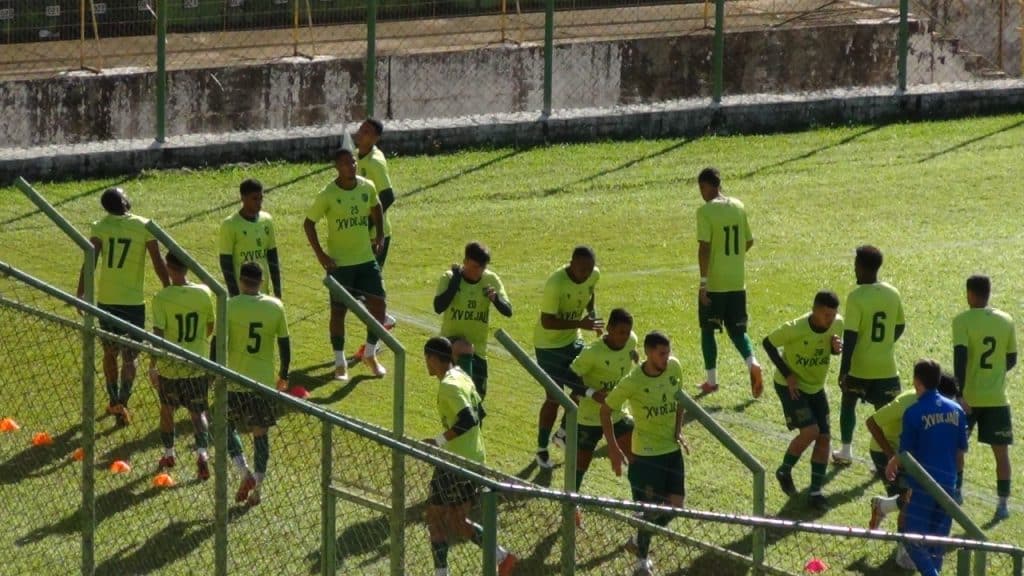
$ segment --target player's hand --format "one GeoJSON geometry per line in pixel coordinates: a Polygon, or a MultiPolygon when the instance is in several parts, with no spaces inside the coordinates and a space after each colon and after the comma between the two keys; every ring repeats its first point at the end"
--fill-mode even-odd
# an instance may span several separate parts
{"type": "Polygon", "coordinates": [[[686,455],[689,456],[691,451],[690,452],[690,447],[681,431],[676,438],[677,443],[680,445],[686,455]]]}
{"type": "Polygon", "coordinates": [[[799,382],[798,378],[794,373],[790,373],[786,378],[787,386],[789,393],[791,399],[796,400],[800,398],[800,393],[798,387],[799,382]]]}
{"type": "Polygon", "coordinates": [[[580,321],[580,327],[585,330],[594,331],[599,337],[602,333],[605,325],[603,319],[598,318],[586,317],[580,321]]]}
{"type": "Polygon", "coordinates": [[[148,378],[151,384],[155,389],[160,389],[159,372],[155,367],[151,367],[148,372],[148,378]]]}
{"type": "Polygon", "coordinates": [[[288,390],[289,386],[287,380],[282,378],[278,378],[276,383],[276,387],[278,391],[284,392],[288,390]]]}
{"type": "Polygon", "coordinates": [[[380,255],[383,250],[384,242],[384,237],[375,237],[371,243],[373,251],[375,255],[380,255]]]}
{"type": "Polygon", "coordinates": [[[839,335],[833,335],[831,341],[832,354],[837,355],[842,353],[843,345],[842,340],[839,335]]]}
{"type": "Polygon", "coordinates": [[[484,289],[484,293],[485,297],[493,303],[497,300],[497,290],[493,287],[489,286],[484,289]]]}
{"type": "Polygon", "coordinates": [[[711,300],[708,294],[706,286],[699,287],[699,293],[698,295],[700,304],[706,307],[711,305],[711,300]]]}
{"type": "Polygon", "coordinates": [[[592,400],[600,404],[603,404],[608,394],[607,390],[602,389],[595,391],[591,397],[592,400]]]}
{"type": "Polygon", "coordinates": [[[895,482],[899,468],[899,461],[897,456],[893,456],[889,461],[885,471],[886,477],[890,482],[895,482]]]}
{"type": "Polygon", "coordinates": [[[628,462],[623,451],[617,445],[609,448],[609,457],[613,471],[617,477],[621,477],[622,473],[622,467],[624,463],[628,466],[628,462]]]}
{"type": "Polygon", "coordinates": [[[322,253],[317,256],[319,262],[325,271],[329,272],[335,269],[337,265],[335,261],[325,253],[322,253]]]}

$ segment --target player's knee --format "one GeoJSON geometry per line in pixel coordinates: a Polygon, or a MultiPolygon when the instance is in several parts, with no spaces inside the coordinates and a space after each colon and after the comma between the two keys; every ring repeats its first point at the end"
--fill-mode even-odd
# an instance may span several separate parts
{"type": "Polygon", "coordinates": [[[815,424],[811,424],[800,429],[800,437],[808,441],[809,442],[817,439],[820,435],[819,427],[815,424]]]}
{"type": "Polygon", "coordinates": [[[730,337],[735,338],[743,336],[746,332],[746,324],[728,323],[725,327],[726,332],[730,337]]]}

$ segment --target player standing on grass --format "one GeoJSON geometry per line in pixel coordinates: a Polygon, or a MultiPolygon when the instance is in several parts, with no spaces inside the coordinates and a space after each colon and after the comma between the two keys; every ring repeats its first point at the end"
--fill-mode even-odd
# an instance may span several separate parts
{"type": "MultiPolygon", "coordinates": [[[[377,145],[384,128],[382,122],[374,118],[368,118],[360,125],[355,138],[358,154],[357,168],[358,175],[371,181],[377,190],[383,214],[384,239],[381,249],[376,255],[377,264],[383,270],[389,251],[392,230],[388,210],[395,201],[395,196],[385,156],[377,145]]],[[[372,336],[368,331],[367,342],[360,347],[355,356],[359,360],[363,359],[367,347],[377,345],[369,343],[372,336]]],[[[385,315],[384,327],[391,331],[397,321],[389,315],[385,315]]],[[[371,222],[370,231],[371,240],[376,237],[376,230],[371,222]]]]}
{"type": "MultiPolygon", "coordinates": [[[[600,416],[612,466],[616,475],[621,475],[622,462],[628,462],[628,475],[635,501],[682,508],[685,494],[685,474],[683,451],[690,452],[682,434],[683,410],[676,400],[676,393],[681,390],[682,370],[679,361],[671,355],[671,344],[666,335],[656,331],[647,334],[644,341],[645,359],[643,363],[635,367],[609,392],[601,409],[600,416]],[[612,421],[612,410],[621,410],[627,400],[635,418],[631,449],[633,456],[631,461],[619,444],[612,421]]],[[[628,546],[635,549],[638,561],[633,574],[648,576],[654,572],[649,556],[651,533],[642,528],[628,546]]],[[[664,527],[673,519],[671,515],[659,513],[645,513],[644,520],[664,527]]]]}
{"type": "Polygon", "coordinates": [[[969,310],[958,315],[953,321],[954,373],[961,386],[962,396],[960,403],[967,413],[971,430],[977,425],[979,442],[990,445],[996,462],[997,494],[999,499],[995,513],[997,519],[1009,518],[1008,500],[1010,495],[1011,473],[1009,447],[1013,442],[1012,417],[1006,390],[1006,374],[1017,364],[1017,351],[1014,323],[1009,314],[988,306],[992,283],[987,276],[975,275],[967,279],[966,287],[969,310]]]}
{"type": "MultiPolygon", "coordinates": [[[[198,454],[197,477],[201,480],[209,479],[208,455],[209,433],[208,429],[207,404],[209,380],[202,369],[197,369],[183,362],[166,359],[158,360],[153,356],[149,371],[151,381],[156,386],[160,403],[160,434],[164,452],[159,462],[159,469],[172,468],[176,465],[174,413],[177,407],[185,407],[188,411],[195,430],[195,441],[198,454]]],[[[206,285],[190,283],[186,277],[187,268],[171,251],[166,254],[166,267],[172,284],[162,290],[152,299],[153,333],[198,355],[205,356],[209,348],[209,339],[214,329],[214,295],[206,285]]]]}
{"type": "Polygon", "coordinates": [[[845,322],[844,345],[838,381],[842,391],[840,421],[842,447],[831,454],[836,465],[849,465],[852,461],[852,444],[856,421],[857,402],[869,402],[877,410],[895,398],[901,390],[895,359],[895,345],[905,330],[904,312],[899,292],[890,284],[878,281],[878,272],[883,262],[882,252],[874,246],[865,245],[856,248],[855,273],[858,286],[848,296],[844,313],[845,322]]]}
{"type": "MultiPolygon", "coordinates": [[[[454,364],[451,344],[445,337],[434,337],[427,341],[424,348],[425,363],[429,374],[439,379],[437,406],[444,431],[436,437],[424,441],[471,461],[483,464],[486,460],[481,426],[484,415],[481,398],[468,374],[454,364]]],[[[426,514],[436,576],[449,576],[447,557],[450,545],[456,540],[468,539],[478,546],[483,546],[483,528],[468,518],[468,514],[476,501],[478,489],[473,483],[444,468],[435,468],[429,487],[428,505],[426,514]]],[[[496,555],[500,576],[511,574],[517,562],[517,557],[498,545],[496,555]]]]}
{"type": "MultiPolygon", "coordinates": [[[[228,340],[228,367],[262,384],[284,391],[289,387],[287,382],[291,355],[290,341],[285,310],[279,299],[259,293],[264,276],[258,263],[248,262],[241,266],[239,278],[240,294],[230,299],[227,308],[228,340]],[[280,367],[276,375],[274,370],[275,340],[280,356],[280,367]]],[[[228,454],[244,477],[236,494],[236,502],[247,502],[250,506],[261,503],[260,491],[267,471],[270,450],[268,432],[277,423],[272,400],[236,383],[229,383],[228,402],[228,454]],[[250,470],[243,453],[239,430],[249,432],[253,435],[254,471],[250,470]]]]}
{"type": "Polygon", "coordinates": [[[792,476],[792,470],[805,450],[813,443],[814,447],[811,458],[810,505],[819,510],[827,510],[828,504],[822,490],[828,463],[830,436],[829,403],[824,387],[832,355],[839,355],[843,349],[840,335],[843,329],[843,319],[836,313],[840,303],[837,295],[830,291],[820,291],[815,296],[811,312],[781,326],[764,339],[763,347],[776,368],[775,389],[781,402],[788,430],[798,429],[799,433],[790,443],[775,474],[783,492],[792,497],[797,493],[792,476]]]}
{"type": "Polygon", "coordinates": [[[441,335],[450,339],[455,349],[455,361],[472,379],[481,399],[486,396],[488,379],[487,348],[490,309],[492,305],[504,317],[512,317],[512,308],[500,278],[488,268],[491,257],[487,247],[477,242],[470,242],[465,247],[463,265],[454,265],[440,277],[433,303],[435,312],[443,315],[441,335]]]}
{"type": "MultiPolygon", "coordinates": [[[[920,360],[914,366],[914,386],[919,399],[904,412],[900,443],[900,450],[911,454],[947,493],[958,499],[956,485],[958,476],[962,474],[964,457],[967,447],[968,424],[965,412],[955,401],[941,396],[937,390],[940,381],[941,369],[937,362],[930,360],[920,360]]],[[[904,529],[908,533],[948,537],[952,524],[952,519],[935,500],[912,477],[906,476],[909,489],[909,499],[904,510],[904,529]]],[[[907,552],[922,576],[939,576],[943,561],[944,548],[907,543],[907,552]]],[[[888,464],[885,476],[891,481],[895,481],[900,465],[899,458],[893,457],[888,464]]]]}
{"type": "MultiPolygon", "coordinates": [[[[262,184],[256,179],[247,179],[240,184],[241,209],[221,222],[219,236],[220,266],[230,295],[235,296],[239,294],[237,279],[242,262],[252,261],[260,264],[262,268],[268,270],[275,297],[282,298],[282,284],[280,266],[274,224],[270,214],[262,210],[264,191],[262,184]]],[[[267,292],[268,288],[265,280],[261,291],[267,292]]]]}
{"type": "MultiPolygon", "coordinates": [[[[169,282],[165,265],[161,256],[157,242],[145,227],[149,220],[131,213],[131,203],[121,188],[110,188],[102,193],[101,203],[108,215],[92,224],[90,240],[95,250],[98,272],[96,280],[96,301],[99,308],[122,320],[145,330],[145,307],[144,284],[145,255],[149,254],[155,272],[165,288],[169,282]]],[[[109,401],[106,413],[115,415],[120,425],[127,425],[131,421],[128,405],[136,374],[137,350],[103,339],[103,369],[109,401]]],[[[114,334],[123,335],[124,331],[100,319],[100,329],[114,334]]],[[[83,268],[78,281],[77,296],[82,299],[85,291],[83,268]]]]}
{"type": "MultiPolygon", "coordinates": [[[[586,246],[577,246],[573,251],[570,263],[557,269],[546,281],[542,297],[540,318],[534,332],[534,345],[538,365],[561,387],[569,387],[574,398],[585,394],[585,388],[577,375],[570,369],[570,365],[582,350],[584,346],[580,330],[594,330],[599,336],[605,323],[595,316],[595,287],[600,277],[593,250],[586,246]]],[[[565,446],[564,417],[561,426],[552,440],[551,431],[557,418],[559,403],[548,394],[539,410],[536,461],[541,468],[548,469],[553,467],[548,448],[549,442],[553,440],[557,446],[565,446]]]]}
{"type": "MultiPolygon", "coordinates": [[[[352,151],[342,148],[335,153],[335,161],[338,177],[319,193],[306,215],[304,230],[310,245],[323,269],[356,297],[363,297],[369,312],[382,324],[386,321],[385,291],[380,268],[375,255],[382,251],[384,242],[383,211],[373,183],[357,175],[355,158],[352,151]],[[327,221],[327,252],[323,250],[317,235],[316,224],[321,218],[327,221]],[[368,238],[366,230],[372,222],[377,234],[373,239],[368,238]]],[[[348,379],[348,369],[344,349],[346,307],[332,298],[329,330],[331,343],[335,356],[335,378],[343,381],[348,379]]],[[[363,361],[377,378],[383,376],[387,371],[376,359],[376,335],[369,338],[374,345],[365,349],[363,361]]]]}
{"type": "Polygon", "coordinates": [[[704,203],[697,211],[698,258],[700,273],[699,300],[698,307],[702,350],[707,379],[700,387],[705,394],[718,391],[717,374],[717,345],[715,332],[724,329],[748,367],[753,397],[760,397],[763,387],[762,370],[754,355],[753,345],[747,331],[748,316],[746,306],[745,275],[745,256],[754,242],[743,203],[721,193],[721,177],[715,168],[706,168],[698,175],[698,184],[704,203]]]}

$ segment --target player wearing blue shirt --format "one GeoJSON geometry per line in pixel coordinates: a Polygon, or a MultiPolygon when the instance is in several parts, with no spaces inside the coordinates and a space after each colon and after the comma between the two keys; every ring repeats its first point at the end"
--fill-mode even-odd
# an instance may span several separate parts
{"type": "MultiPolygon", "coordinates": [[[[967,417],[963,409],[954,401],[940,395],[937,389],[940,381],[941,369],[937,362],[930,360],[920,360],[914,366],[914,385],[919,400],[905,411],[900,439],[900,450],[909,452],[936,481],[952,496],[956,496],[957,477],[963,468],[964,454],[967,449],[967,417]]],[[[953,521],[934,499],[911,478],[906,477],[910,495],[904,514],[905,518],[904,532],[948,537],[953,521]]],[[[922,576],[939,576],[943,561],[943,548],[907,544],[908,553],[922,576]]],[[[899,467],[899,460],[893,456],[887,468],[887,478],[894,479],[899,467]]]]}

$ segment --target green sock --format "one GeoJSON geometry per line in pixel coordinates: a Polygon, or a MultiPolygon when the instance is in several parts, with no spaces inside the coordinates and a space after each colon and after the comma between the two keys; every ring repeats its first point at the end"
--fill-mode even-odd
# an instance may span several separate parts
{"type": "Polygon", "coordinates": [[[110,405],[114,405],[118,403],[118,386],[116,382],[106,382],[106,389],[108,396],[110,405]]]}
{"type": "Polygon", "coordinates": [[[367,340],[366,340],[368,344],[374,345],[379,341],[379,337],[375,334],[368,330],[367,333],[367,340]]]}
{"type": "Polygon", "coordinates": [[[1007,479],[1008,480],[997,480],[997,495],[1003,498],[1007,498],[1010,496],[1011,488],[1011,480],[1007,479]]]}
{"type": "Polygon", "coordinates": [[[841,442],[844,444],[852,444],[854,430],[856,426],[856,404],[851,402],[850,406],[845,403],[841,404],[840,419],[841,442]]]}
{"type": "Polygon", "coordinates": [[[787,451],[784,455],[782,463],[777,470],[780,473],[786,474],[791,472],[792,468],[796,465],[800,458],[800,455],[793,455],[787,451]]]}
{"type": "Polygon", "coordinates": [[[810,494],[820,493],[823,487],[825,480],[827,468],[827,463],[820,463],[811,461],[811,473],[810,494]]]}
{"type": "Polygon", "coordinates": [[[551,428],[540,428],[538,431],[537,443],[538,449],[546,450],[548,446],[550,438],[551,432],[551,428]]]}
{"type": "Polygon", "coordinates": [[[202,432],[195,432],[194,436],[196,447],[205,449],[209,447],[209,434],[207,430],[202,432]]]}
{"type": "Polygon", "coordinates": [[[730,331],[729,336],[734,346],[744,360],[752,355],[753,347],[750,337],[745,331],[742,332],[736,331],[730,331]]]}
{"type": "Polygon", "coordinates": [[[703,329],[701,333],[701,345],[704,364],[706,370],[715,369],[717,362],[717,345],[714,329],[703,329]]]}
{"type": "Polygon", "coordinates": [[[472,378],[473,374],[473,355],[469,354],[464,354],[457,358],[457,365],[468,375],[472,378]]]}
{"type": "Polygon", "coordinates": [[[265,474],[267,469],[269,458],[269,439],[267,435],[254,436],[253,440],[254,448],[254,471],[258,474],[265,474]]]}
{"type": "Polygon", "coordinates": [[[228,453],[231,458],[242,455],[242,447],[240,435],[234,427],[231,427],[228,432],[228,437],[227,441],[228,447],[228,453]]]}
{"type": "Polygon", "coordinates": [[[133,387],[133,381],[121,382],[119,400],[120,404],[126,407],[131,396],[133,387]]]}
{"type": "Polygon", "coordinates": [[[160,436],[162,444],[165,449],[173,448],[175,439],[175,433],[173,430],[170,432],[165,432],[161,431],[160,436]]]}

